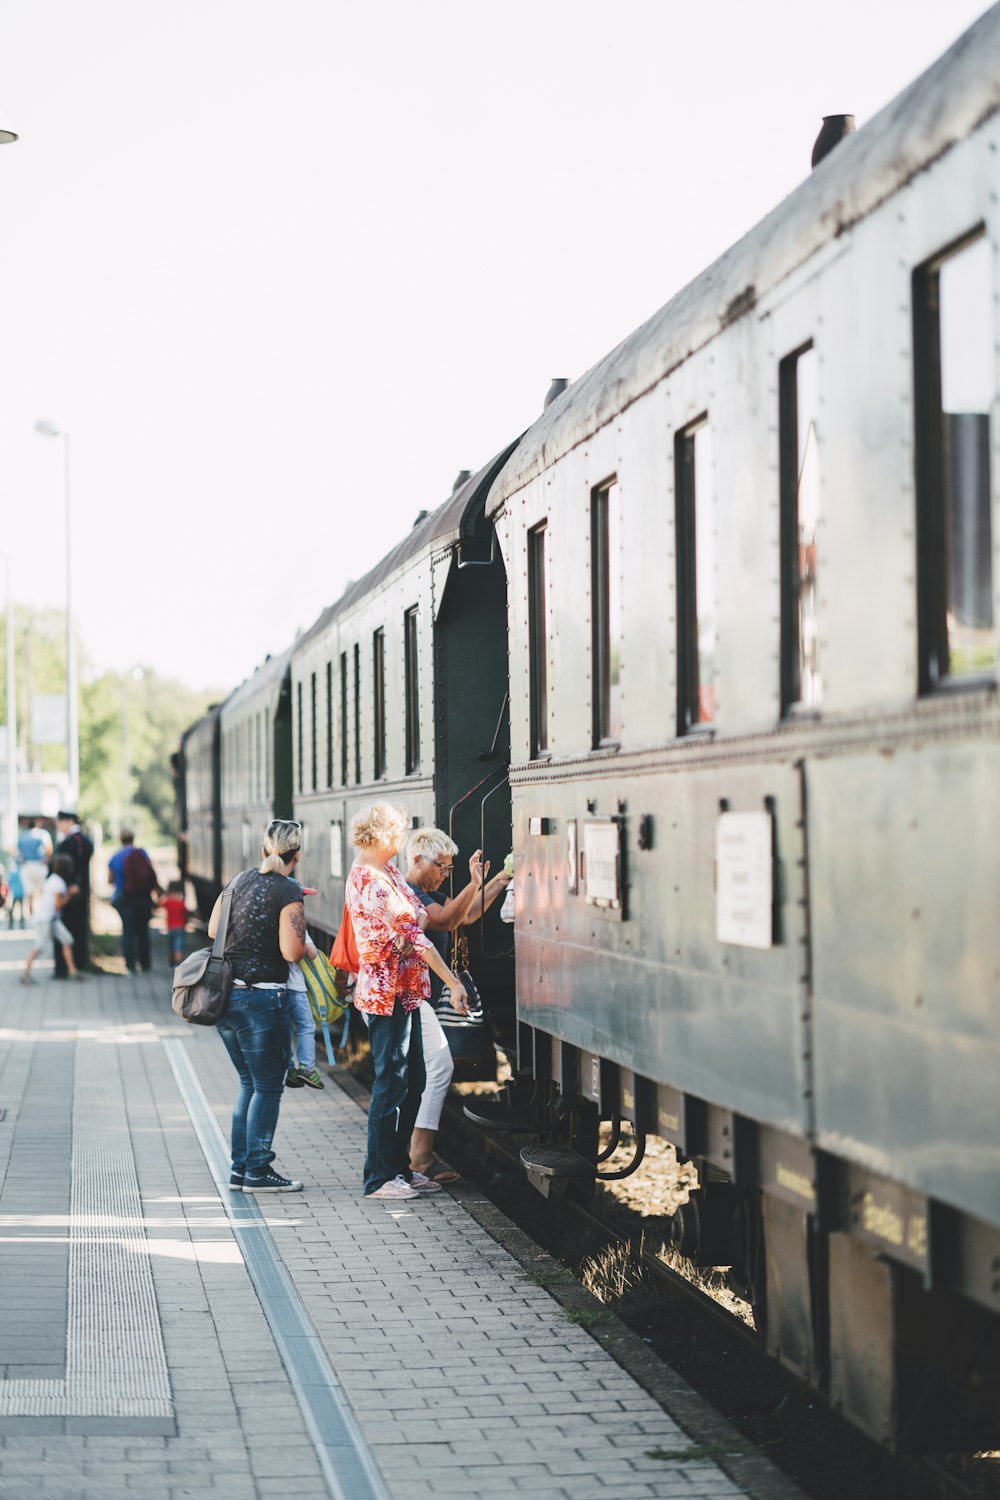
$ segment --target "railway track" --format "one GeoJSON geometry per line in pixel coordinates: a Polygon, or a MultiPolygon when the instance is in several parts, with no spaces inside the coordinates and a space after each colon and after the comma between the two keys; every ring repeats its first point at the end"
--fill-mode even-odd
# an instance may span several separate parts
{"type": "Polygon", "coordinates": [[[665,1220],[645,1218],[601,1199],[588,1205],[561,1198],[555,1211],[526,1181],[518,1153],[529,1136],[485,1129],[462,1114],[463,1099],[453,1092],[446,1105],[441,1131],[447,1156],[521,1227],[576,1274],[617,1314],[816,1500],[1000,1500],[1000,1460],[968,1455],[922,1456],[888,1453],[819,1400],[815,1391],[764,1353],[754,1329],[735,1308],[709,1294],[697,1278],[665,1263],[658,1249],[665,1220]],[[632,1295],[615,1296],[612,1289],[599,1286],[601,1261],[632,1268],[632,1295]]]}

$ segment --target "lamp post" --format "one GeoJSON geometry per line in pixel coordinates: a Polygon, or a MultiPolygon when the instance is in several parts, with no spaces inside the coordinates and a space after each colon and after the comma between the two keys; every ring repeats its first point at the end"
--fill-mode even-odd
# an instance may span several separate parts
{"type": "Polygon", "coordinates": [[[122,800],[122,823],[127,823],[134,829],[135,824],[133,794],[133,773],[130,734],[130,690],[129,681],[140,682],[144,676],[144,669],[136,664],[122,681],[122,731],[124,772],[123,777],[124,794],[122,800]]]}
{"type": "Polygon", "coordinates": [[[4,845],[9,849],[16,847],[18,834],[18,791],[16,692],[14,618],[12,591],[12,571],[10,554],[2,554],[5,560],[6,592],[6,687],[7,717],[6,732],[7,762],[7,784],[8,796],[4,845]]]}
{"type": "Polygon", "coordinates": [[[70,436],[47,419],[38,419],[34,429],[43,436],[61,438],[64,446],[64,497],[65,519],[66,595],[67,720],[66,724],[69,791],[70,800],[75,803],[80,791],[78,699],[76,649],[73,615],[70,480],[70,436]]]}

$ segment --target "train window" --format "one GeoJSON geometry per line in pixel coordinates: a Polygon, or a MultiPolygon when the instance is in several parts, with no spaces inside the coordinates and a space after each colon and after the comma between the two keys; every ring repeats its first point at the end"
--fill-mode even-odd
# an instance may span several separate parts
{"type": "Polygon", "coordinates": [[[620,544],[621,534],[620,487],[616,479],[611,479],[592,493],[592,597],[593,619],[593,734],[595,747],[620,741],[622,728],[621,691],[622,596],[620,572],[620,544]]]}
{"type": "Polygon", "coordinates": [[[356,784],[360,784],[362,779],[361,748],[361,679],[360,644],[355,642],[353,655],[354,677],[354,779],[356,784]]]}
{"type": "Polygon", "coordinates": [[[716,716],[716,645],[717,615],[715,546],[716,533],[715,506],[712,479],[711,428],[705,415],[675,435],[675,536],[677,600],[677,733],[682,735],[714,723],[716,716]]]}
{"type": "Polygon", "coordinates": [[[781,535],[781,703],[783,715],[797,709],[818,710],[823,700],[819,655],[817,575],[819,563],[820,480],[816,430],[817,414],[817,354],[810,342],[781,361],[779,369],[780,521],[781,535]]]}
{"type": "Polygon", "coordinates": [[[270,711],[269,707],[265,707],[264,714],[264,799],[269,802],[272,800],[271,777],[271,744],[270,711]]]}
{"type": "Polygon", "coordinates": [[[311,705],[311,787],[314,792],[318,787],[318,732],[317,709],[317,678],[316,673],[312,671],[310,681],[311,705]]]}
{"type": "Polygon", "coordinates": [[[333,721],[333,674],[332,661],[328,661],[326,666],[326,787],[332,787],[334,782],[333,721]]]}
{"type": "Polygon", "coordinates": [[[342,652],[340,656],[340,755],[341,759],[340,776],[341,784],[346,786],[348,781],[348,657],[346,652],[342,652]]]}
{"type": "Polygon", "coordinates": [[[384,629],[380,628],[373,633],[373,771],[375,781],[383,778],[386,773],[386,720],[385,697],[385,642],[384,629]]]}
{"type": "Polygon", "coordinates": [[[548,751],[547,664],[548,643],[546,613],[546,571],[547,525],[543,523],[534,528],[528,535],[529,686],[531,759],[548,751]]]}
{"type": "Polygon", "coordinates": [[[262,728],[261,715],[259,711],[255,716],[255,800],[260,801],[262,797],[262,728]]]}
{"type": "Polygon", "coordinates": [[[995,673],[1000,655],[1000,644],[993,602],[990,449],[990,410],[995,394],[992,329],[993,295],[989,245],[981,230],[915,271],[913,286],[919,686],[922,693],[995,673]]]}
{"type": "Polygon", "coordinates": [[[418,609],[414,607],[406,611],[404,618],[404,650],[405,702],[404,707],[405,729],[405,769],[407,774],[418,772],[420,768],[419,682],[418,661],[418,609]]]}
{"type": "Polygon", "coordinates": [[[303,767],[303,693],[301,680],[297,685],[297,789],[301,795],[304,784],[303,767]]]}

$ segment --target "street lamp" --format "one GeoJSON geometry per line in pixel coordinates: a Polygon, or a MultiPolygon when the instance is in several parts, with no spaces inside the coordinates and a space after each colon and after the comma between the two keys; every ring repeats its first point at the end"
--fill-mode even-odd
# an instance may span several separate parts
{"type": "Polygon", "coordinates": [[[130,694],[129,679],[138,683],[144,676],[144,669],[136,664],[131,670],[128,676],[122,678],[122,730],[123,752],[123,782],[124,790],[121,821],[134,828],[135,824],[133,797],[133,773],[130,738],[130,725],[129,698],[130,694]]]}
{"type": "Polygon", "coordinates": [[[6,688],[7,714],[6,736],[7,752],[7,825],[4,831],[4,845],[10,849],[16,847],[18,835],[18,791],[16,692],[14,620],[11,559],[9,554],[2,554],[6,565],[6,688]]]}
{"type": "Polygon", "coordinates": [[[47,419],[38,419],[34,430],[44,436],[62,438],[64,447],[64,475],[66,592],[67,722],[66,726],[69,791],[69,800],[75,804],[80,790],[78,702],[76,648],[73,620],[72,594],[70,480],[70,436],[47,419]]]}

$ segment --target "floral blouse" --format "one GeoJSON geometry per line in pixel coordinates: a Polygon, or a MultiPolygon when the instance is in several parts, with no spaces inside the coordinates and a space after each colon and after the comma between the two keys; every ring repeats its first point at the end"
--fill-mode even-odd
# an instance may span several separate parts
{"type": "Polygon", "coordinates": [[[361,965],[354,993],[354,1003],[357,1008],[370,1014],[391,1016],[396,998],[400,998],[406,1011],[415,1010],[430,994],[429,974],[422,954],[433,945],[418,925],[417,914],[422,908],[394,866],[389,863],[383,872],[356,862],[350,870],[346,884],[346,903],[352,922],[361,965]],[[404,938],[413,945],[413,953],[401,957],[395,946],[395,938],[404,938]]]}

